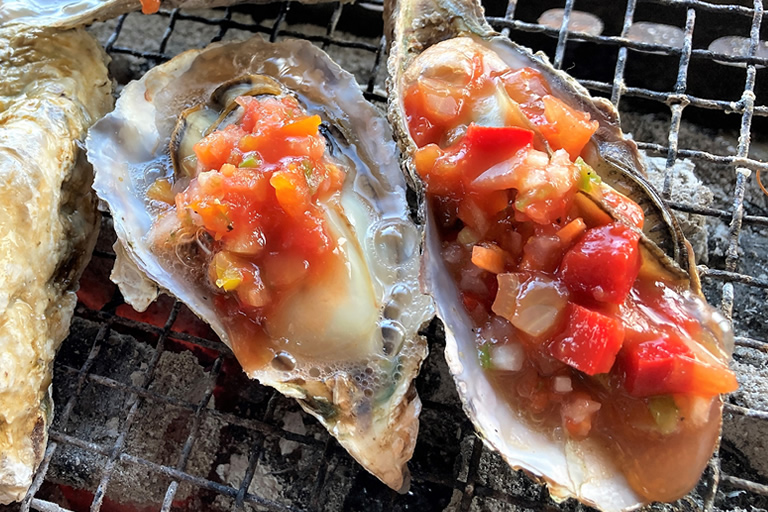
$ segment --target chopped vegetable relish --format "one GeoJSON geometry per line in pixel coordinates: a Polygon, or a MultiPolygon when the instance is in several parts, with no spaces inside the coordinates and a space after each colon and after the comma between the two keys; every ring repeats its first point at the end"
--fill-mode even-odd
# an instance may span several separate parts
{"type": "MultiPolygon", "coordinates": [[[[245,369],[258,368],[274,355],[265,345],[253,341],[267,338],[261,326],[265,319],[280,306],[281,298],[290,295],[338,263],[337,243],[329,231],[321,203],[340,191],[346,174],[341,165],[326,153],[326,142],[319,130],[321,119],[316,115],[308,115],[294,97],[263,97],[241,96],[236,101],[244,110],[239,122],[211,132],[194,145],[198,173],[186,189],[172,198],[180,225],[206,235],[210,254],[207,275],[215,295],[215,302],[233,332],[232,343],[247,339],[247,346],[233,346],[245,369]]],[[[150,197],[168,194],[161,180],[149,190],[150,197]]]]}
{"type": "Polygon", "coordinates": [[[641,234],[645,215],[636,203],[604,184],[580,156],[599,124],[554,96],[544,76],[532,68],[504,69],[491,60],[490,51],[478,46],[473,54],[457,52],[456,58],[446,58],[408,83],[403,100],[411,135],[417,146],[412,162],[423,181],[442,242],[442,257],[459,290],[463,304],[478,334],[478,357],[500,393],[539,423],[561,428],[571,439],[600,438],[613,449],[634,489],[650,499],[676,499],[694,484],[679,484],[678,465],[669,462],[670,472],[660,470],[652,457],[671,457],[681,449],[704,464],[710,455],[698,446],[713,446],[717,428],[708,426],[714,396],[736,390],[737,382],[716,342],[709,340],[696,313],[700,300],[665,276],[643,265],[641,234]],[[611,207],[614,219],[593,198],[611,207]]]}

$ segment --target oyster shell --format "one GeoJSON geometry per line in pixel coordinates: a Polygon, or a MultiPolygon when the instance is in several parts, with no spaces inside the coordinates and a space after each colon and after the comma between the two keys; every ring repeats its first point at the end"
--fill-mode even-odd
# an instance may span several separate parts
{"type": "MultiPolygon", "coordinates": [[[[102,21],[116,17],[126,13],[142,9],[142,4],[140,0],[4,0],[0,5],[0,25],[17,23],[38,26],[49,26],[66,28],[84,25],[97,21],[102,21]]],[[[165,9],[181,8],[192,9],[199,9],[228,6],[243,3],[268,3],[268,0],[163,0],[159,6],[165,9]]],[[[307,3],[317,3],[329,0],[303,0],[307,3]]]]}
{"type": "Polygon", "coordinates": [[[0,153],[0,199],[3,205],[0,221],[0,395],[0,505],[22,499],[44,454],[53,412],[51,385],[54,354],[67,334],[76,302],[76,292],[80,275],[90,258],[98,228],[95,194],[88,194],[93,174],[79,145],[84,138],[88,127],[112,107],[111,85],[106,68],[107,57],[96,41],[83,30],[57,31],[46,29],[10,27],[0,29],[0,153]]]}
{"type": "Polygon", "coordinates": [[[88,157],[96,171],[94,188],[110,208],[121,247],[113,276],[128,302],[141,309],[152,299],[153,288],[130,282],[134,264],[150,281],[187,304],[193,312],[209,323],[223,341],[233,347],[247,374],[299,401],[305,410],[316,417],[365,468],[396,490],[408,484],[406,463],[411,457],[417,433],[420,402],[412,383],[426,354],[426,341],[417,331],[434,315],[431,300],[418,292],[419,231],[408,218],[404,181],[397,162],[397,151],[387,123],[364,98],[355,80],[309,42],[292,40],[273,44],[256,37],[245,42],[214,44],[201,51],[189,51],[150,71],[140,80],[125,87],[114,112],[95,125],[87,138],[88,157]],[[333,155],[350,167],[339,199],[322,207],[345,254],[348,271],[319,286],[310,286],[283,310],[290,314],[267,320],[274,344],[274,359],[265,367],[248,361],[247,339],[233,334],[211,300],[213,292],[199,267],[191,268],[174,253],[153,242],[160,217],[172,207],[147,198],[147,189],[160,178],[174,180],[174,167],[169,152],[183,154],[189,146],[183,133],[202,131],[200,121],[212,126],[227,118],[231,97],[246,93],[242,84],[258,83],[253,93],[295,96],[310,115],[320,115],[333,155]]]}
{"type": "MultiPolygon", "coordinates": [[[[688,289],[692,297],[701,297],[700,286],[690,247],[672,214],[644,177],[644,172],[635,143],[622,136],[616,111],[606,99],[594,98],[570,76],[553,68],[544,54],[535,54],[498,35],[485,21],[482,8],[478,3],[460,0],[397,0],[386,5],[390,48],[388,64],[390,104],[388,114],[403,155],[405,171],[411,186],[424,193],[414,160],[417,147],[410,133],[404,100],[406,88],[427,71],[451,84],[451,70],[470,51],[485,52],[491,59],[513,69],[531,67],[543,75],[556,98],[575,110],[587,113],[600,124],[581,155],[605,183],[638,203],[645,213],[646,221],[640,244],[643,260],[658,273],[688,289]]],[[[577,442],[567,436],[537,428],[499,394],[498,388],[482,367],[472,321],[463,304],[457,286],[445,264],[436,221],[427,201],[422,201],[420,213],[426,224],[422,273],[423,285],[435,300],[438,315],[445,325],[446,357],[466,412],[487,445],[498,452],[513,468],[522,469],[544,481],[555,499],[574,498],[604,510],[629,510],[646,503],[647,499],[633,489],[608,451],[591,438],[577,442]]],[[[707,444],[697,456],[705,463],[717,441],[723,401],[716,397],[708,410],[707,444]]],[[[728,322],[716,312],[704,307],[700,319],[719,341],[727,344],[731,335],[728,322]]],[[[481,109],[474,113],[488,126],[504,126],[494,112],[481,109]]],[[[596,197],[590,197],[597,207],[615,219],[624,220],[623,216],[596,197]]],[[[703,299],[692,299],[697,304],[703,304],[703,299]]]]}

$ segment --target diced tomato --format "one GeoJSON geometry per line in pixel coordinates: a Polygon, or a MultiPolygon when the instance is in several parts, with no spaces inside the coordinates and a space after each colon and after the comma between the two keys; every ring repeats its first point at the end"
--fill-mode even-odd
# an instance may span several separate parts
{"type": "Polygon", "coordinates": [[[199,164],[203,166],[204,170],[214,170],[218,171],[222,165],[229,163],[230,155],[237,146],[239,141],[245,134],[241,128],[235,125],[230,125],[222,130],[213,132],[198,142],[194,146],[194,151],[198,159],[199,164]]]}
{"type": "Polygon", "coordinates": [[[569,303],[565,313],[567,317],[565,331],[549,346],[552,356],[574,368],[589,375],[593,375],[610,372],[624,339],[624,327],[620,321],[574,303],[569,303]]]}
{"type": "Polygon", "coordinates": [[[698,361],[691,350],[683,341],[661,333],[650,340],[628,344],[620,354],[621,372],[624,377],[624,386],[632,396],[643,397],[673,393],[696,394],[709,396],[734,391],[738,386],[735,376],[726,366],[715,366],[698,361]]]}
{"type": "Polygon", "coordinates": [[[572,109],[554,96],[548,95],[541,97],[544,104],[544,113],[548,124],[540,127],[543,134],[553,149],[565,149],[572,159],[576,159],[599,126],[599,122],[590,120],[590,114],[572,109]]]}
{"type": "Polygon", "coordinates": [[[270,180],[270,184],[274,187],[278,202],[285,212],[294,217],[300,217],[305,213],[309,203],[309,193],[305,179],[301,176],[285,171],[278,171],[273,174],[270,180]]]}
{"type": "Polygon", "coordinates": [[[428,144],[417,149],[414,153],[413,161],[416,168],[423,177],[427,175],[433,168],[438,158],[445,153],[435,144],[428,144]]]}
{"type": "Polygon", "coordinates": [[[411,137],[419,148],[431,143],[438,144],[444,131],[442,126],[436,126],[428,117],[424,111],[424,101],[423,94],[417,84],[415,84],[405,92],[404,99],[404,107],[407,114],[407,120],[411,137]]]}
{"type": "Polygon", "coordinates": [[[210,201],[206,199],[202,199],[191,204],[190,208],[201,218],[203,227],[211,233],[215,239],[220,240],[224,234],[233,230],[234,228],[232,220],[229,215],[230,211],[228,206],[216,200],[210,201]]]}
{"type": "Polygon", "coordinates": [[[642,229],[644,222],[644,213],[638,204],[625,196],[607,187],[601,187],[602,195],[604,202],[612,207],[618,214],[622,216],[624,221],[632,224],[642,229]]]}
{"type": "Polygon", "coordinates": [[[545,153],[534,150],[527,146],[521,148],[511,157],[496,164],[485,170],[471,182],[472,189],[479,192],[486,192],[513,189],[517,189],[531,168],[546,168],[549,162],[549,158],[545,153]]]}
{"type": "Polygon", "coordinates": [[[526,67],[527,68],[511,69],[499,75],[504,84],[506,92],[513,101],[522,105],[527,105],[550,93],[550,89],[546,80],[540,72],[532,68],[526,67]]]}
{"type": "Polygon", "coordinates": [[[322,121],[319,115],[311,115],[313,116],[308,116],[285,125],[280,129],[280,135],[288,137],[312,136],[318,134],[318,129],[322,121]]]}
{"type": "Polygon", "coordinates": [[[141,0],[142,12],[144,14],[151,14],[155,13],[159,10],[160,4],[160,0],[141,0]]]}
{"type": "Polygon", "coordinates": [[[638,274],[641,262],[638,245],[640,235],[631,228],[621,223],[613,223],[608,225],[590,229],[582,237],[564,256],[559,272],[561,278],[571,292],[585,295],[597,301],[620,304],[624,302],[638,274]]]}

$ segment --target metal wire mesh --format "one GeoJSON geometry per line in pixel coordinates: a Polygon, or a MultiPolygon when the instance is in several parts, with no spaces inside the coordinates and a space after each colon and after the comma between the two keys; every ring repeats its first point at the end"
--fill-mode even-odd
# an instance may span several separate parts
{"type": "MultiPolygon", "coordinates": [[[[105,284],[113,260],[111,219],[105,214],[100,243],[82,285],[92,296],[81,296],[71,336],[65,342],[55,368],[57,414],[44,460],[20,511],[122,510],[136,500],[110,494],[125,467],[146,473],[163,488],[162,498],[133,504],[135,510],[396,510],[414,508],[425,510],[559,510],[545,490],[520,473],[512,472],[482,445],[461,410],[444,366],[439,325],[430,327],[431,354],[417,383],[424,405],[422,432],[411,467],[413,478],[411,493],[398,495],[364,473],[323,429],[298,432],[284,421],[293,402],[240,376],[231,354],[210,331],[198,325],[182,304],[164,301],[140,317],[126,306],[115,287],[105,284]],[[229,480],[212,466],[235,465],[232,449],[203,473],[190,469],[211,421],[248,446],[241,455],[241,475],[229,480]],[[253,484],[275,443],[293,443],[314,456],[302,475],[281,480],[284,493],[253,484]],[[152,409],[175,409],[185,420],[168,431],[176,445],[163,460],[130,448],[135,431],[147,428],[152,409]],[[158,381],[167,380],[166,355],[191,352],[200,370],[187,391],[168,393],[158,381]],[[77,426],[87,419],[95,396],[106,396],[114,402],[115,418],[104,436],[95,436],[77,426]],[[115,369],[124,362],[111,358],[127,338],[149,347],[137,371],[115,369]],[[92,486],[80,479],[86,494],[76,492],[78,474],[86,464],[61,455],[73,451],[96,463],[90,467],[92,486]]],[[[736,324],[736,345],[748,353],[768,353],[763,319],[742,304],[765,301],[767,252],[746,253],[742,244],[747,230],[757,246],[768,222],[765,205],[756,193],[755,173],[768,168],[751,146],[752,137],[762,131],[768,112],[758,79],[768,60],[759,56],[763,8],[760,0],[746,6],[689,0],[628,0],[626,5],[574,0],[551,2],[510,0],[505,4],[488,3],[489,22],[505,35],[548,52],[555,66],[569,70],[594,94],[606,95],[621,111],[628,107],[667,112],[665,140],[637,140],[641,149],[666,159],[661,189],[671,208],[681,213],[702,215],[725,230],[724,235],[713,242],[715,268],[699,267],[707,294],[736,324]],[[703,118],[736,118],[737,142],[733,150],[721,153],[681,144],[680,132],[688,111],[704,111],[703,118]],[[678,199],[675,163],[684,158],[732,183],[729,191],[710,205],[678,199]],[[749,40],[748,56],[725,55],[702,48],[697,31],[699,20],[720,16],[743,20],[749,40]],[[683,33],[682,45],[642,42],[628,36],[633,22],[652,10],[660,18],[677,18],[683,33]],[[742,65],[724,70],[744,69],[744,80],[735,97],[730,98],[688,86],[710,79],[695,68],[716,61],[742,65]],[[674,78],[664,88],[645,84],[631,66],[646,59],[673,63],[674,78]],[[569,31],[569,21],[576,7],[597,12],[606,25],[605,36],[569,31]],[[564,8],[560,28],[542,25],[534,17],[548,7],[564,8]],[[598,53],[608,70],[601,78],[581,64],[598,53]]],[[[365,1],[349,6],[335,4],[308,6],[290,2],[198,12],[170,11],[152,16],[161,32],[143,31],[147,19],[135,13],[91,28],[103,39],[121,85],[187,47],[259,32],[271,40],[288,37],[306,38],[338,57],[338,52],[356,52],[357,58],[341,62],[352,68],[368,98],[381,106],[387,101],[383,87],[385,46],[380,18],[381,3],[365,1]],[[186,39],[173,41],[183,28],[186,39]]],[[[768,483],[730,443],[724,442],[693,496],[672,506],[678,509],[768,505],[768,483]]],[[[725,416],[746,418],[768,425],[768,412],[734,402],[726,404],[725,416]]],[[[579,507],[569,501],[560,507],[579,507]]]]}

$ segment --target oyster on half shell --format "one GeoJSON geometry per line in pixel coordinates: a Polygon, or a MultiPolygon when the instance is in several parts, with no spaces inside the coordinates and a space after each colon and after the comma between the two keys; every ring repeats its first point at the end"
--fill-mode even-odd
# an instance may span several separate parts
{"type": "MultiPolygon", "coordinates": [[[[452,173],[474,172],[461,187],[473,187],[483,176],[509,180],[515,177],[496,160],[481,168],[466,167],[456,172],[473,124],[482,128],[516,126],[534,134],[529,144],[543,160],[564,158],[572,167],[578,155],[602,180],[599,195],[576,189],[580,204],[632,232],[639,245],[643,270],[672,287],[682,310],[696,319],[719,366],[725,371],[732,338],[729,323],[704,302],[691,251],[673,215],[646,180],[635,143],[623,137],[615,109],[606,99],[594,98],[570,76],[553,68],[544,54],[535,54],[498,35],[486,22],[480,4],[463,0],[399,0],[388,3],[385,14],[390,42],[389,70],[389,117],[404,158],[404,168],[413,188],[425,192],[419,165],[446,189],[452,173]],[[498,78],[522,69],[530,69],[535,80],[543,76],[545,92],[560,109],[583,113],[570,117],[594,128],[590,136],[569,156],[563,147],[553,148],[528,114],[512,99],[498,78]],[[617,194],[637,202],[645,217],[643,232],[624,213],[607,202],[604,194],[617,194]],[[483,87],[493,91],[470,103],[468,90],[483,87]],[[435,121],[446,125],[445,132],[433,133],[435,121]],[[487,82],[473,81],[489,70],[487,82]],[[428,108],[434,116],[420,124],[428,108]]],[[[494,373],[487,348],[515,346],[515,350],[499,351],[508,376],[520,371],[521,364],[538,365],[539,361],[521,363],[522,344],[555,342],[532,328],[546,316],[550,333],[563,323],[562,308],[553,316],[547,302],[522,336],[500,313],[481,313],[491,319],[489,324],[474,324],[474,313],[486,306],[467,306],[481,301],[464,293],[473,286],[494,295],[479,269],[496,274],[523,275],[511,258],[522,258],[522,248],[498,258],[498,271],[476,264],[472,244],[485,241],[476,228],[466,230],[478,209],[449,214],[454,196],[423,200],[421,213],[426,225],[422,267],[423,285],[435,300],[438,316],[445,325],[446,357],[465,410],[486,444],[516,469],[524,469],[547,484],[553,497],[560,499],[572,497],[603,510],[629,510],[656,499],[675,499],[693,488],[718,441],[723,401],[715,392],[702,403],[697,420],[700,430],[696,438],[669,467],[672,477],[664,498],[655,498],[626,467],[643,463],[648,468],[658,467],[652,456],[624,455],[603,438],[569,436],[565,423],[544,427],[512,399],[519,381],[503,381],[503,372],[494,373]],[[475,273],[457,275],[457,259],[469,246],[475,273]]],[[[543,182],[539,191],[534,187],[525,203],[518,202],[526,184],[518,181],[516,186],[492,190],[511,194],[495,212],[533,219],[529,205],[550,196],[557,184],[543,182]]],[[[549,290],[558,300],[575,293],[559,288],[557,273],[549,290]]],[[[590,380],[581,375],[577,384],[604,386],[606,379],[590,380]]],[[[570,393],[572,381],[568,377],[554,393],[570,393]]],[[[521,80],[520,90],[529,95],[536,82],[521,80]]],[[[550,356],[551,374],[567,367],[550,356]]],[[[511,230],[518,230],[517,220],[507,217],[511,230]]],[[[679,447],[667,444],[667,458],[679,447]]],[[[550,273],[563,271],[554,262],[550,273]]],[[[540,224],[562,222],[552,217],[540,224]]],[[[517,283],[517,298],[525,284],[517,283]]],[[[606,272],[596,264],[592,272],[606,272]]],[[[736,385],[731,372],[728,386],[736,385]]],[[[654,421],[646,407],[644,415],[654,421]]]]}
{"type": "Polygon", "coordinates": [[[364,98],[355,80],[309,42],[292,40],[272,44],[257,37],[244,42],[214,44],[201,51],[189,51],[150,71],[140,80],[125,87],[114,112],[93,126],[87,141],[88,156],[96,172],[94,188],[110,207],[119,241],[118,258],[113,274],[127,301],[142,310],[149,304],[157,287],[184,302],[232,348],[248,375],[299,401],[369,471],[395,490],[408,485],[406,463],[413,453],[421,404],[412,383],[427,352],[426,341],[417,331],[434,315],[431,300],[419,292],[418,282],[420,234],[408,216],[404,182],[388,124],[364,98]],[[148,190],[157,183],[170,183],[176,190],[195,179],[195,165],[189,166],[190,148],[206,132],[236,123],[243,115],[235,100],[247,96],[277,98],[301,105],[310,120],[319,116],[329,155],[347,170],[341,191],[320,205],[343,264],[325,273],[325,278],[307,283],[267,317],[258,340],[234,326],[215,301],[227,295],[207,279],[212,238],[190,239],[175,245],[163,237],[166,219],[175,222],[176,206],[149,198],[148,190]]]}
{"type": "MultiPolygon", "coordinates": [[[[0,5],[0,25],[7,24],[22,24],[38,26],[50,26],[64,28],[74,27],[118,17],[123,14],[139,10],[143,8],[142,0],[4,0],[0,5]]],[[[188,9],[203,9],[247,3],[258,4],[268,3],[268,0],[164,0],[159,2],[159,7],[165,9],[183,8],[188,9]]],[[[304,0],[304,4],[322,2],[328,0],[304,0]]],[[[149,0],[143,2],[148,5],[154,3],[149,0]]]]}

